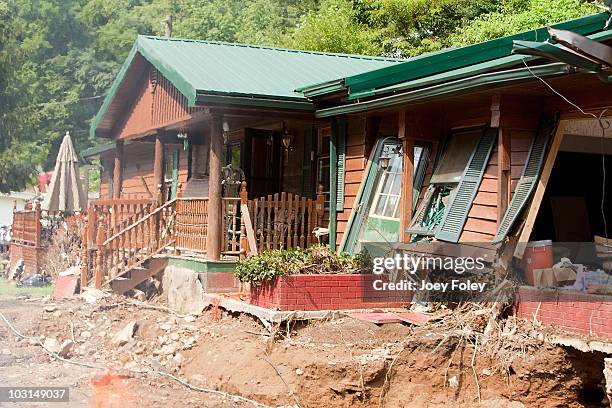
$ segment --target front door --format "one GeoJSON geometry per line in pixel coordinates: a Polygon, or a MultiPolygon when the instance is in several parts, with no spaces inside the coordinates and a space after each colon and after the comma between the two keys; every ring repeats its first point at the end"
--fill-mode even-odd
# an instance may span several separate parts
{"type": "Polygon", "coordinates": [[[280,174],[282,162],[280,132],[257,129],[247,129],[246,132],[244,153],[245,153],[243,164],[250,198],[256,198],[280,192],[281,181],[280,174]]]}

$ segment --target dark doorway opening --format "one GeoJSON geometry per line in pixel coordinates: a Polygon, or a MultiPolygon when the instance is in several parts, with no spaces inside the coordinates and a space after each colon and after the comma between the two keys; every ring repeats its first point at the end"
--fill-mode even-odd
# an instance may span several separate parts
{"type": "Polygon", "coordinates": [[[544,240],[548,239],[558,242],[593,242],[595,236],[605,236],[604,215],[608,225],[608,234],[612,225],[612,199],[607,188],[603,189],[604,176],[603,169],[604,163],[608,174],[607,186],[612,175],[612,156],[608,155],[568,152],[559,152],[556,159],[534,227],[531,240],[544,240]],[[605,196],[604,206],[602,215],[602,200],[605,196]]]}
{"type": "Polygon", "coordinates": [[[281,176],[281,166],[282,162],[281,151],[281,136],[280,132],[276,131],[257,129],[246,129],[244,151],[243,168],[248,186],[249,198],[257,198],[280,192],[282,183],[281,176]]]}

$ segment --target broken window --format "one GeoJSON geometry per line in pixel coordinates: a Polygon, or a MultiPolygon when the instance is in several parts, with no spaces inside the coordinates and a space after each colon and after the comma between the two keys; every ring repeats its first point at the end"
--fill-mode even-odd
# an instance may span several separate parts
{"type": "Polygon", "coordinates": [[[447,139],[441,154],[438,158],[430,183],[423,199],[415,212],[411,223],[406,231],[412,235],[412,242],[420,241],[425,237],[435,235],[437,228],[443,220],[453,195],[471,158],[474,153],[483,134],[483,128],[452,131],[447,139]]]}

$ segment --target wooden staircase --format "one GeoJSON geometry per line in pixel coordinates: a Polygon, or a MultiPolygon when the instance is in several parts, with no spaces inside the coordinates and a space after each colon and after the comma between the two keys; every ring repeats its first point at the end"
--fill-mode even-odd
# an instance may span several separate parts
{"type": "Polygon", "coordinates": [[[157,256],[147,260],[140,266],[130,269],[124,276],[116,278],[110,282],[110,286],[115,293],[122,294],[134,288],[139,284],[162,271],[168,265],[168,258],[161,256],[157,256]]]}
{"type": "Polygon", "coordinates": [[[176,199],[168,202],[136,220],[107,239],[104,226],[97,229],[95,245],[85,250],[83,266],[81,272],[81,282],[85,282],[83,286],[92,285],[97,288],[109,285],[117,292],[122,293],[134,287],[148,278],[160,272],[166,265],[162,255],[174,242],[173,226],[176,214],[176,199]],[[93,271],[92,277],[89,271],[93,271]]]}

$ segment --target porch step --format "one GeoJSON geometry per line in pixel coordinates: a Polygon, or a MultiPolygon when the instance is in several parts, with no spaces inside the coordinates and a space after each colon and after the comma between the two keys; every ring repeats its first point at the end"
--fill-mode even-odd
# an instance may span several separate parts
{"type": "Polygon", "coordinates": [[[135,287],[142,282],[162,271],[167,266],[168,262],[167,258],[163,257],[154,257],[144,263],[142,266],[133,268],[125,276],[116,278],[109,283],[113,291],[117,293],[122,294],[135,287]]]}

